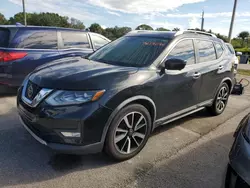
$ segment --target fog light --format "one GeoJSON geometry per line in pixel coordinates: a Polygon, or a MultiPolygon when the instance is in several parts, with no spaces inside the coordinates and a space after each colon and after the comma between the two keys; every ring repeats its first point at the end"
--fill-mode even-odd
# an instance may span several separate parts
{"type": "Polygon", "coordinates": [[[61,132],[62,135],[66,137],[72,137],[76,138],[77,136],[77,138],[81,137],[81,133],[79,132],[61,132]]]}

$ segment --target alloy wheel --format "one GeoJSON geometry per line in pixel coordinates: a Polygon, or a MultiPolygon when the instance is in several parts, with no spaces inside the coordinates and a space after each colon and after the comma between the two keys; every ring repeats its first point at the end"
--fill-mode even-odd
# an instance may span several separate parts
{"type": "Polygon", "coordinates": [[[218,111],[223,111],[226,106],[227,100],[228,100],[229,92],[227,87],[223,86],[220,90],[217,97],[216,102],[216,107],[218,111]]]}
{"type": "Polygon", "coordinates": [[[138,112],[131,112],[124,116],[118,124],[115,131],[114,138],[115,146],[118,151],[123,154],[129,154],[133,152],[138,148],[140,147],[146,137],[147,129],[148,127],[146,119],[142,113],[138,112]]]}

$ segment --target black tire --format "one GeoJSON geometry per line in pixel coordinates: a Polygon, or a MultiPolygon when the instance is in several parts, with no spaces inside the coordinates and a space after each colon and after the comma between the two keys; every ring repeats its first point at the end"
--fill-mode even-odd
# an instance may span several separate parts
{"type": "Polygon", "coordinates": [[[146,144],[150,135],[151,131],[152,123],[150,114],[147,109],[143,106],[139,104],[132,104],[125,107],[118,112],[112,121],[106,136],[105,145],[104,149],[107,154],[117,161],[121,161],[129,159],[133,157],[139,153],[143,148],[146,144]],[[132,124],[132,128],[128,128],[125,118],[130,125],[132,124]],[[119,136],[124,138],[117,142],[119,136]],[[122,132],[119,130],[124,130],[129,132],[122,132]],[[134,135],[139,133],[140,137],[136,137],[138,136],[134,135]],[[138,148],[134,149],[132,147],[133,145],[138,148]],[[144,135],[144,138],[141,139],[141,135],[144,135]],[[128,151],[122,151],[126,149],[128,151]],[[133,129],[133,131],[130,130],[133,129]]]}
{"type": "Polygon", "coordinates": [[[214,99],[213,103],[211,107],[207,107],[208,111],[213,115],[215,116],[219,115],[223,113],[227,105],[228,100],[230,93],[229,87],[227,83],[222,83],[219,87],[219,88],[214,99]],[[223,95],[221,100],[219,99],[222,91],[224,89],[226,90],[224,91],[228,94],[224,94],[226,95],[224,97],[223,95]],[[222,106],[221,102],[222,104],[223,102],[223,108],[222,106]]]}

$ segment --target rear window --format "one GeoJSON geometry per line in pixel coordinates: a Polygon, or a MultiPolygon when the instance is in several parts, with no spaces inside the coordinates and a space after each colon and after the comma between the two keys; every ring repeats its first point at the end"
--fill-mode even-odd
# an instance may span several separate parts
{"type": "Polygon", "coordinates": [[[235,54],[235,52],[232,46],[228,44],[225,45],[228,47],[228,48],[231,54],[235,54]]]}
{"type": "Polygon", "coordinates": [[[61,33],[64,46],[64,48],[90,48],[90,46],[87,36],[87,34],[82,32],[76,32],[66,31],[62,31],[61,33]]]}
{"type": "Polygon", "coordinates": [[[124,66],[141,67],[146,66],[152,64],[155,59],[160,55],[169,43],[168,39],[161,38],[141,37],[135,37],[127,36],[119,39],[110,43],[96,51],[96,52],[89,57],[90,60],[101,62],[109,64],[124,66]]]}
{"type": "Polygon", "coordinates": [[[0,27],[0,47],[8,47],[8,45],[9,37],[10,33],[8,29],[1,29],[0,27]]]}
{"type": "Polygon", "coordinates": [[[216,56],[215,48],[214,47],[213,42],[209,41],[198,40],[197,43],[198,47],[199,57],[200,63],[202,63],[211,61],[216,60],[217,57],[216,56]]]}
{"type": "Polygon", "coordinates": [[[10,46],[13,48],[35,49],[56,49],[57,47],[57,34],[55,30],[38,30],[32,29],[28,30],[24,29],[20,29],[16,35],[16,36],[12,41],[10,46]]]}
{"type": "Polygon", "coordinates": [[[217,58],[220,58],[221,57],[223,53],[223,49],[221,45],[219,43],[215,43],[215,46],[217,54],[217,58]]]}

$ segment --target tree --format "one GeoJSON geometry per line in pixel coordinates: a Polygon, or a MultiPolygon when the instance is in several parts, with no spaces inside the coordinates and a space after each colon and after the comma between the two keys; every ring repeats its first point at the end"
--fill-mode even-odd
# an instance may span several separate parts
{"type": "Polygon", "coordinates": [[[244,43],[245,39],[249,37],[249,32],[247,31],[241,31],[243,32],[239,33],[238,37],[242,39],[242,47],[244,47],[244,43]]]}
{"type": "Polygon", "coordinates": [[[114,40],[126,34],[132,30],[130,27],[119,27],[115,26],[114,28],[106,28],[103,33],[103,35],[112,40],[114,40]]]}
{"type": "Polygon", "coordinates": [[[171,31],[177,31],[175,32],[180,31],[180,28],[176,28],[178,27],[175,28],[171,31]]]}
{"type": "Polygon", "coordinates": [[[98,34],[103,34],[104,30],[98,23],[95,23],[91,24],[91,26],[89,28],[91,32],[100,33],[98,34]]]}
{"type": "Polygon", "coordinates": [[[218,33],[214,35],[218,36],[216,37],[220,39],[221,39],[225,42],[228,42],[228,40],[227,36],[222,35],[218,33]]]}
{"type": "Polygon", "coordinates": [[[85,27],[83,23],[83,22],[80,21],[80,20],[73,18],[71,18],[70,21],[70,26],[71,28],[80,29],[85,29],[85,27]]]}
{"type": "Polygon", "coordinates": [[[145,24],[141,24],[143,25],[138,25],[140,26],[136,27],[136,30],[152,30],[154,29],[150,26],[145,24]]]}
{"type": "Polygon", "coordinates": [[[169,31],[171,30],[161,27],[159,28],[157,28],[156,31],[169,31]]]}
{"type": "Polygon", "coordinates": [[[4,15],[0,13],[0,25],[4,25],[9,23],[8,22],[4,15]]]}

